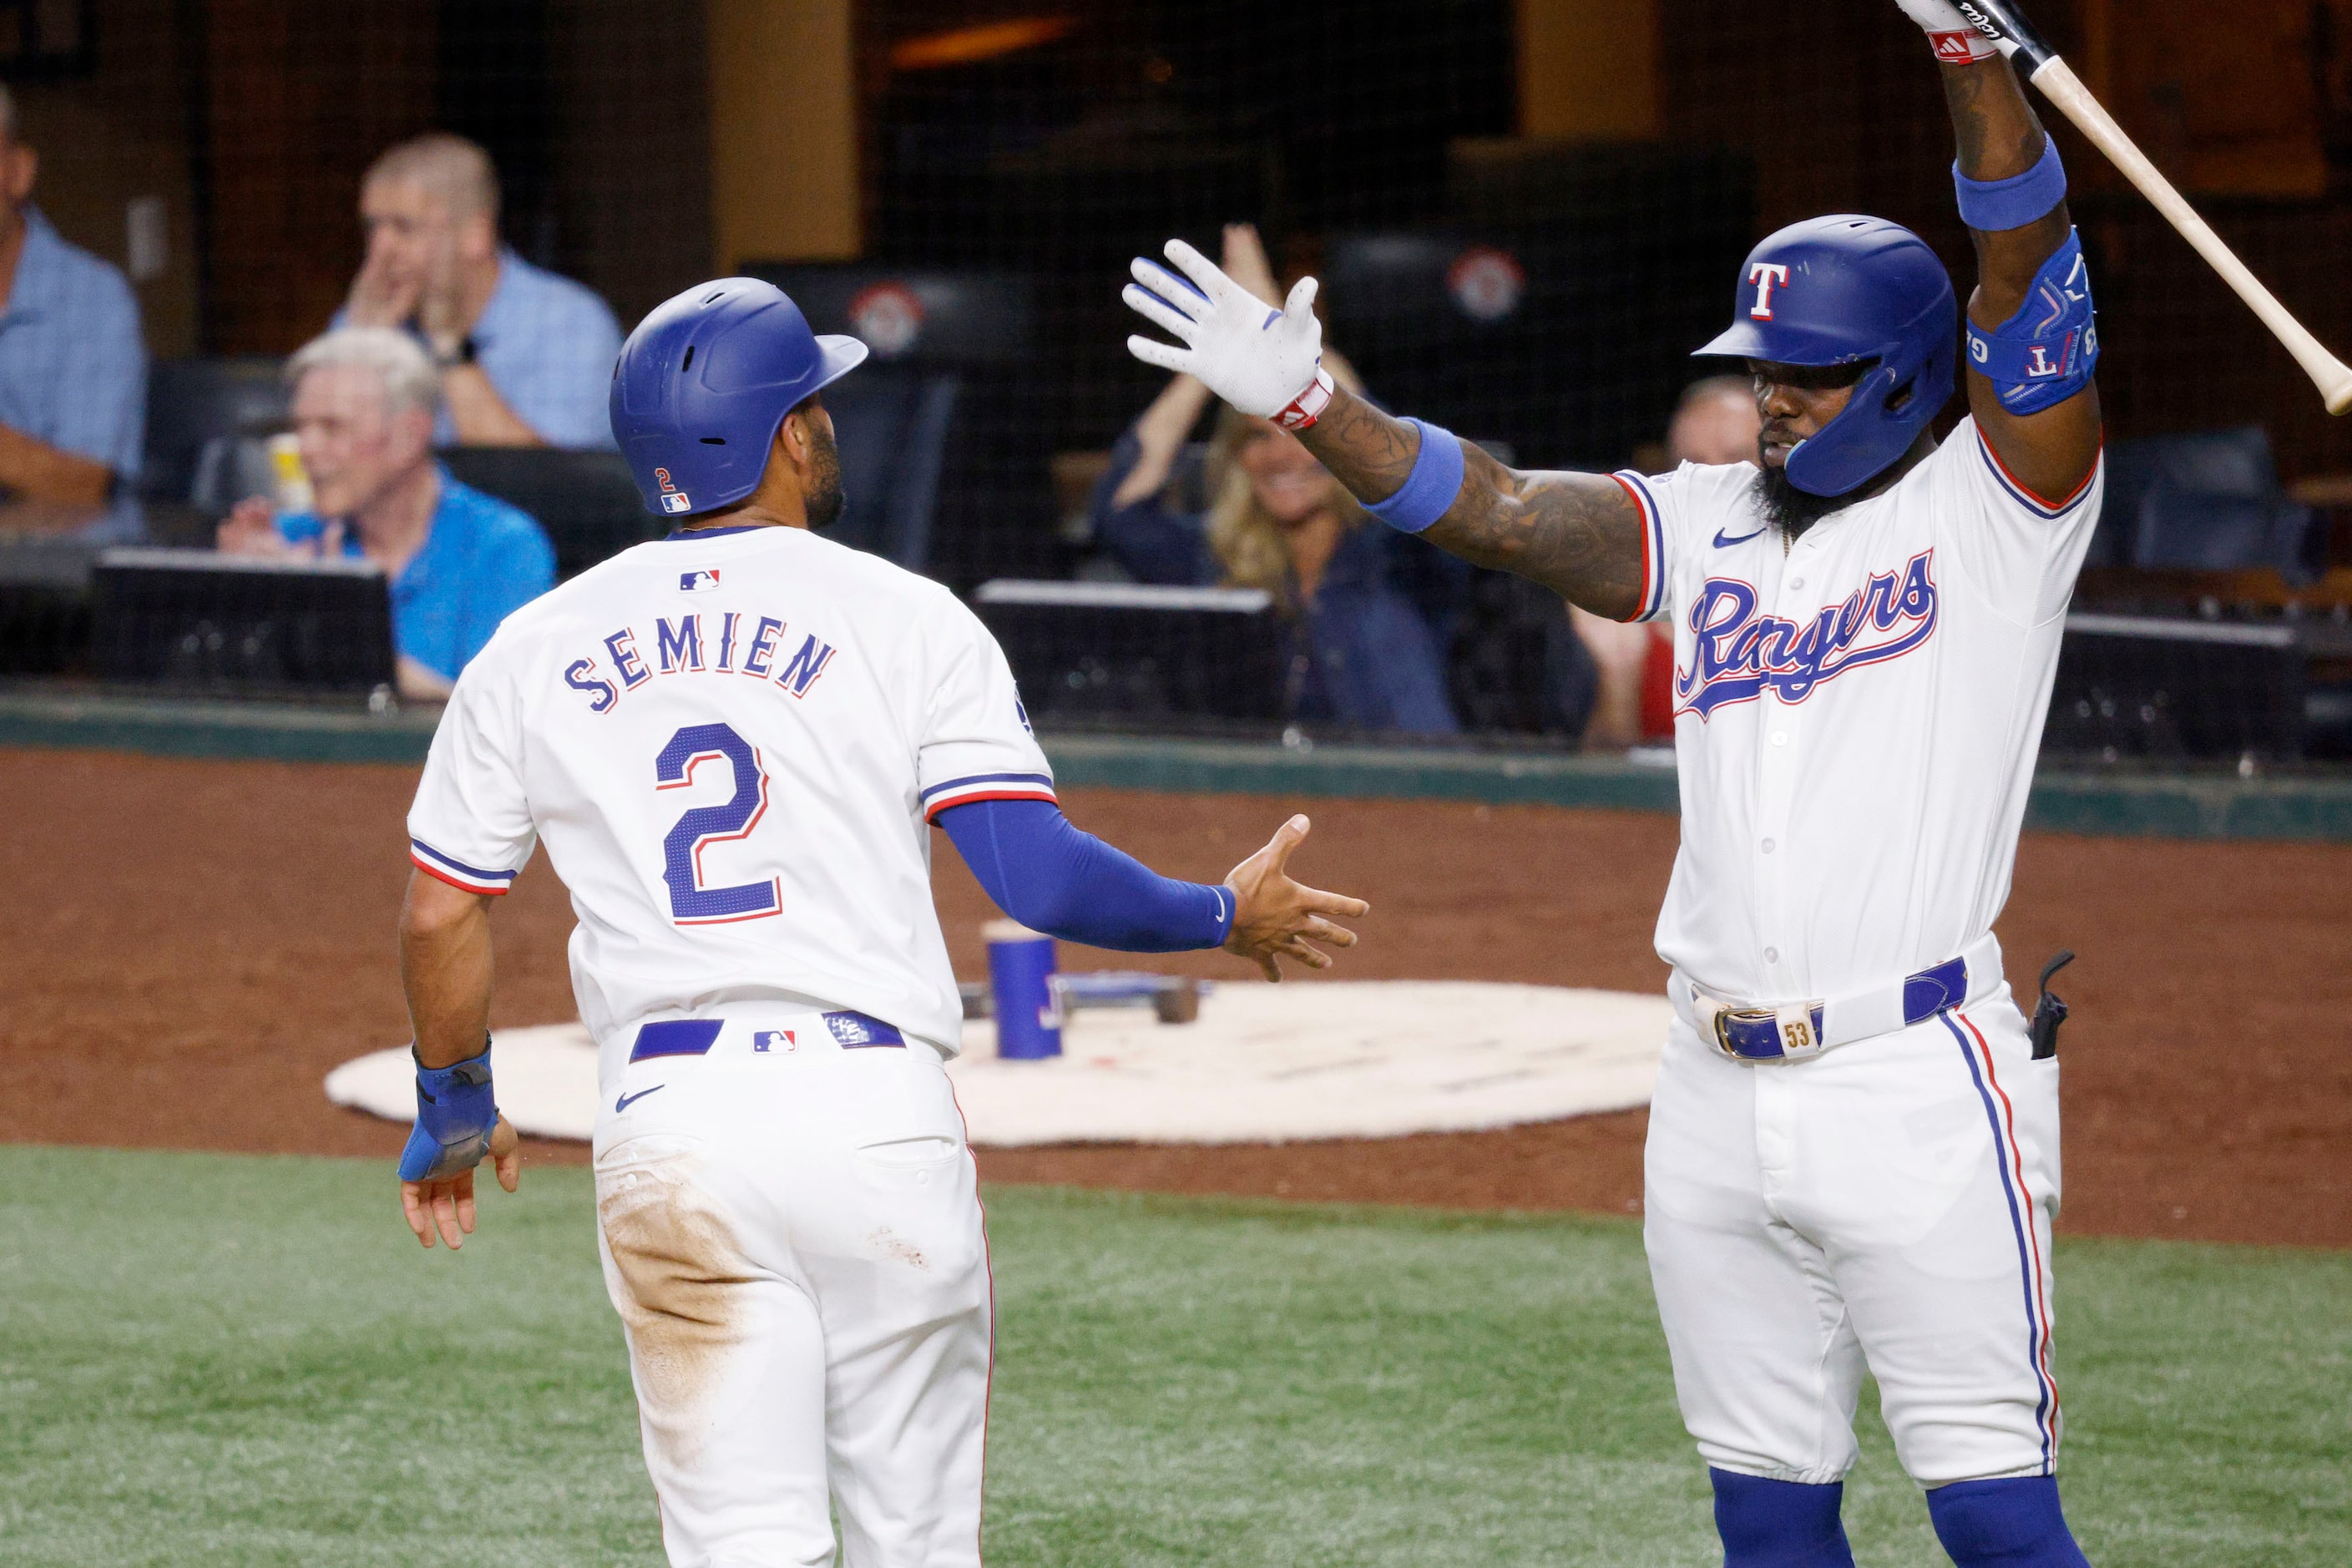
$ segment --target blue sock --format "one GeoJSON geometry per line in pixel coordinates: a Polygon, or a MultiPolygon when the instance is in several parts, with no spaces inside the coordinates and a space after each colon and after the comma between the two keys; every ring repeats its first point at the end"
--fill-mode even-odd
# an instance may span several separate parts
{"type": "Polygon", "coordinates": [[[1725,1568],[1853,1568],[1854,1563],[1840,1520],[1843,1484],[1812,1485],[1754,1477],[1710,1468],[1717,1526],[1725,1548],[1725,1568]]]}
{"type": "Polygon", "coordinates": [[[2063,1521],[2055,1478],[2043,1476],[1958,1482],[1926,1491],[1934,1528],[1947,1552],[1960,1568],[2090,1568],[2063,1521]]]}

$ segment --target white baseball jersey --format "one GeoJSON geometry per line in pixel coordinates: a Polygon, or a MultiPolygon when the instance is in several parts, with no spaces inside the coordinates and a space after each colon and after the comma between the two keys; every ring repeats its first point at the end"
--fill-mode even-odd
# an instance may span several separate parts
{"type": "Polygon", "coordinates": [[[988,798],[1054,799],[1049,766],[1030,731],[1003,653],[976,617],[940,585],[796,528],[758,527],[685,534],[630,549],[513,614],[462,676],[436,737],[408,824],[417,866],[472,891],[502,893],[542,838],[579,916],[569,953],[582,1019],[604,1047],[603,1079],[614,1079],[633,1025],[749,1002],[803,1002],[870,1015],[951,1056],[960,1042],[961,1007],[931,899],[928,818],[948,805],[988,798]]]}
{"type": "Polygon", "coordinates": [[[1673,618],[1683,840],[1657,933],[1660,954],[1713,997],[1751,1005],[1827,999],[1883,987],[1969,952],[1966,987],[1927,1016],[1807,1059],[1735,1062],[1679,1016],[1668,1032],[1645,1146],[1645,1240],[1685,1422],[1710,1466],[1811,1485],[1840,1479],[1855,1461],[1852,1421],[1864,1368],[1876,1378],[1900,1459],[1920,1485],[2052,1472],[2061,1428],[2052,1345],[2050,1234],[2059,1198],[2057,1061],[2037,1058],[1996,963],[1981,974],[1976,947],[2004,903],[2072,584],[2099,510],[2100,469],[2055,503],[2028,494],[1965,419],[1938,449],[1884,493],[1833,513],[1787,549],[1757,502],[1753,466],[1687,466],[1659,479],[1621,474],[1649,530],[1643,616],[1673,618]]]}
{"type": "Polygon", "coordinates": [[[1661,478],[1619,474],[1648,525],[1643,618],[1672,618],[1682,843],[1656,934],[1661,956],[1716,996],[1759,1004],[1839,995],[1905,976],[1953,958],[1987,931],[2004,903],[2072,587],[2099,510],[2103,466],[2072,495],[2047,503],[2009,476],[1969,417],[1932,455],[1884,493],[1833,513],[1788,548],[1759,508],[1752,465],[1685,466],[1661,478]]]}

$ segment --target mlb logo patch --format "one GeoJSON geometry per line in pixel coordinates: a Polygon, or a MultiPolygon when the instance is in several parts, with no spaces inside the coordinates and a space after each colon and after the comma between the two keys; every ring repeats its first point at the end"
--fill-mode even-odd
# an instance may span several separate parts
{"type": "Polygon", "coordinates": [[[690,571],[681,574],[679,579],[679,591],[688,593],[716,590],[720,584],[720,572],[717,569],[690,571]]]}
{"type": "Polygon", "coordinates": [[[755,1053],[769,1054],[779,1051],[789,1054],[796,1050],[797,1046],[795,1031],[787,1030],[761,1030],[752,1034],[752,1047],[755,1053]]]}
{"type": "Polygon", "coordinates": [[[674,491],[661,495],[662,508],[667,512],[676,514],[688,512],[692,509],[688,495],[682,491],[674,491]]]}

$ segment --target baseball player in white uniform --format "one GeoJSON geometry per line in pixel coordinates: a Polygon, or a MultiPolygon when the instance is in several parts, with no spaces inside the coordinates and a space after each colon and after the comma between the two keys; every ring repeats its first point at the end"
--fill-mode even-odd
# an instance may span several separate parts
{"type": "Polygon", "coordinates": [[[1710,1469],[1730,1568],[1852,1563],[1838,1513],[1861,1376],[1874,1374],[1901,1461],[1922,1487],[1944,1547],[1959,1564],[2079,1565],[2053,1480],[2062,1422],[2052,1358],[2051,1224],[2059,1200],[2058,1073],[2012,1003],[1991,925],[2003,905],[2071,588],[2099,509],[2101,435],[2090,287],[2064,205],[2064,174],[2002,53],[1942,0],[1901,0],[1932,35],[1958,135],[1957,194],[1980,262],[1965,328],[1943,265],[1907,230],[1845,215],[1793,225],[1759,243],[1737,279],[1733,327],[1697,352],[1747,359],[1764,423],[1757,461],[1648,476],[1517,472],[1423,421],[1393,418],[1336,386],[1320,367],[1311,279],[1279,310],[1250,297],[1181,241],[1135,267],[1127,302],[1179,342],[1129,339],[1139,358],[1197,376],[1239,409],[1290,427],[1377,515],[1470,560],[1527,575],[1595,613],[1673,622],[1683,840],[1657,933],[1675,1005],[1646,1146],[1646,1242],[1685,1418],[1710,1469]],[[1930,425],[1948,400],[1964,336],[1969,414],[1938,444],[1930,425]]]}
{"type": "Polygon", "coordinates": [[[593,1150],[605,1280],[626,1330],[647,1464],[672,1563],[939,1568],[977,1564],[992,1302],[975,1173],[943,1064],[958,1050],[961,1009],[930,895],[929,824],[944,826],[992,898],[1024,923],[1070,939],[1140,951],[1225,946],[1278,980],[1280,955],[1319,968],[1362,902],[1299,887],[1283,872],[1304,817],[1217,886],[1167,880],[1066,822],[1000,649],[973,616],[938,584],[814,534],[842,505],[833,429],[817,392],[866,357],[855,339],[814,337],[793,302],[769,284],[732,278],[694,289],[653,311],[624,347],[612,395],[614,431],[651,508],[680,520],[678,532],[624,552],[512,615],[460,679],[436,734],[409,821],[415,867],[401,936],[418,1066],[419,1119],[400,1169],[409,1226],[426,1247],[473,1229],[472,1167],[487,1155],[509,1191],[519,1176],[513,1128],[496,1113],[486,1029],[491,984],[487,910],[543,840],[579,916],[569,947],[580,1016],[598,1043],[601,1105],[593,1150]]]}

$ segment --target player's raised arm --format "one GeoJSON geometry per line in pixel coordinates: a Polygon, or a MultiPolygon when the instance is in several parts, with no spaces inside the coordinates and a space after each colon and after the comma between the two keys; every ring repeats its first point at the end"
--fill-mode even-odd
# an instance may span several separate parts
{"type": "Polygon", "coordinates": [[[2073,494],[2091,473],[2101,445],[2101,416],[2092,376],[2098,351],[2088,274],[2065,202],[2066,179],[2057,149],[2037,119],[2004,52],[1969,23],[1949,0],[1897,0],[1905,12],[1928,33],[1939,67],[1957,140],[1956,188],[1979,264],[1979,282],[1968,303],[1967,384],[1971,411],[1989,443],[2013,476],[2033,493],[2052,501],[2073,494]]]}
{"type": "Polygon", "coordinates": [[[1391,416],[1338,385],[1321,364],[1321,328],[1312,310],[1317,281],[1301,279],[1280,310],[1270,310],[1182,240],[1171,240],[1165,253],[1179,272],[1139,258],[1122,298],[1131,308],[1180,340],[1176,346],[1139,335],[1129,338],[1129,352],[1148,363],[1191,374],[1242,412],[1270,419],[1291,432],[1375,515],[1460,557],[1535,580],[1585,609],[1622,620],[1638,612],[1644,590],[1643,518],[1622,484],[1602,475],[1513,470],[1436,426],[1391,416]]]}

